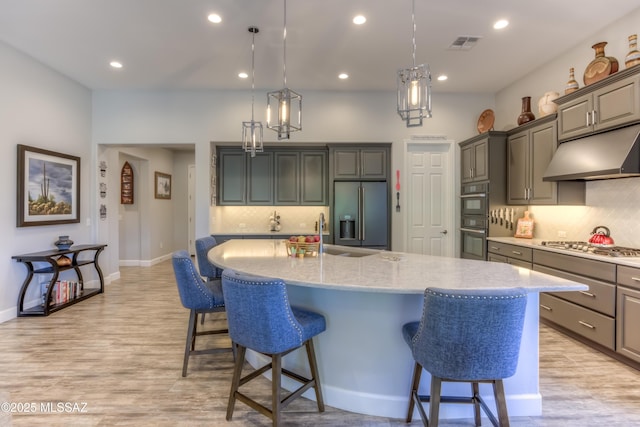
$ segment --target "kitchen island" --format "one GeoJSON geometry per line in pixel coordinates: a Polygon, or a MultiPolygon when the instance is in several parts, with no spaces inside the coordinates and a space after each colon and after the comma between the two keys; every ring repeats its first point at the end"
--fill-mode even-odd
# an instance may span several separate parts
{"type": "MultiPolygon", "coordinates": [[[[229,240],[209,251],[209,260],[221,268],[230,268],[246,273],[283,279],[287,284],[291,303],[315,310],[325,315],[328,329],[316,338],[316,349],[325,402],[334,407],[354,412],[402,419],[406,415],[413,362],[411,352],[401,336],[402,324],[421,318],[424,288],[478,289],[524,287],[529,295],[517,374],[504,382],[510,416],[540,416],[542,400],[538,385],[538,292],[586,290],[586,285],[499,263],[413,254],[338,247],[325,244],[326,253],[319,257],[289,258],[284,240],[229,240]]],[[[467,418],[473,416],[470,405],[443,405],[440,418],[467,418]]],[[[296,352],[285,358],[285,365],[295,369],[307,369],[303,353],[296,352]]],[[[443,383],[443,394],[468,392],[468,384],[443,383]]],[[[429,375],[424,373],[420,393],[428,393],[429,375]]],[[[491,402],[492,390],[481,388],[482,393],[491,402]]],[[[260,364],[262,359],[254,352],[251,364],[260,364]]]]}

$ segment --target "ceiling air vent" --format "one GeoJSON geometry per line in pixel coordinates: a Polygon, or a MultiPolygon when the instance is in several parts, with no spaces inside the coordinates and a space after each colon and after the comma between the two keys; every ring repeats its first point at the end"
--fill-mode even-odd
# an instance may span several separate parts
{"type": "Polygon", "coordinates": [[[450,50],[469,50],[473,48],[481,38],[480,36],[460,36],[454,41],[453,41],[449,47],[450,50]]]}

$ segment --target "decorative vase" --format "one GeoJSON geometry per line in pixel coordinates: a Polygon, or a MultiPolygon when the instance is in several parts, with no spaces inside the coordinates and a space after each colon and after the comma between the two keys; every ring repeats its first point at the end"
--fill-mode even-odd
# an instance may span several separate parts
{"type": "Polygon", "coordinates": [[[517,120],[518,125],[521,125],[530,121],[535,120],[535,116],[531,111],[531,106],[530,102],[532,97],[527,96],[522,98],[522,112],[519,116],[517,120]]]}
{"type": "Polygon", "coordinates": [[[553,101],[560,96],[558,92],[548,91],[541,97],[538,103],[538,110],[540,117],[543,117],[552,114],[556,112],[558,106],[553,101]]]}
{"type": "Polygon", "coordinates": [[[595,51],[595,59],[589,63],[585,70],[583,79],[586,86],[601,80],[606,77],[618,71],[618,62],[616,58],[612,57],[607,57],[604,50],[607,42],[600,42],[593,45],[592,47],[595,51]]]}
{"type": "Polygon", "coordinates": [[[570,75],[569,81],[566,84],[564,94],[569,94],[579,89],[579,85],[577,81],[575,79],[574,73],[574,69],[572,66],[569,73],[570,75]]]}
{"type": "Polygon", "coordinates": [[[70,240],[68,235],[63,235],[58,237],[60,238],[55,242],[54,243],[55,246],[57,246],[59,250],[65,250],[69,249],[74,242],[70,240]]]}
{"type": "Polygon", "coordinates": [[[628,37],[629,43],[629,47],[630,51],[625,58],[625,68],[629,68],[635,65],[640,64],[640,51],[637,50],[637,34],[633,34],[628,37]]]}

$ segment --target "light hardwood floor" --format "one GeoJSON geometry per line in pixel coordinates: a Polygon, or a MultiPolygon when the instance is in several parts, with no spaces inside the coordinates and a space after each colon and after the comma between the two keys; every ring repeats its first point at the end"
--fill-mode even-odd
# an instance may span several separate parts
{"type": "MultiPolygon", "coordinates": [[[[164,262],[150,268],[126,267],[121,268],[121,279],[107,286],[105,293],[44,318],[19,318],[0,324],[0,402],[10,402],[16,405],[34,403],[36,413],[0,413],[0,426],[269,426],[269,420],[238,402],[232,422],[226,422],[225,415],[232,364],[231,353],[191,357],[187,378],[180,377],[188,313],[180,304],[170,262],[164,262]],[[68,402],[71,412],[45,410],[48,403],[55,409],[68,402]]],[[[574,341],[545,326],[541,326],[541,369],[540,386],[543,397],[543,417],[511,417],[513,427],[640,426],[640,373],[574,341]]],[[[313,402],[298,400],[288,407],[283,416],[283,424],[294,426],[404,426],[403,420],[364,416],[330,408],[318,414],[313,402]]],[[[442,421],[443,426],[473,426],[472,420],[442,421]]],[[[269,382],[261,379],[255,391],[267,397],[269,393],[269,382]]],[[[210,325],[217,320],[210,318],[204,323],[210,325]]],[[[415,418],[412,426],[422,425],[415,418]]]]}

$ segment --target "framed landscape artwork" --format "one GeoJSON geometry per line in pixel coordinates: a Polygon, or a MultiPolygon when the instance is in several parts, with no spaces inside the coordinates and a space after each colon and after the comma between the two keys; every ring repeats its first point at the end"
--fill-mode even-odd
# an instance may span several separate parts
{"type": "Polygon", "coordinates": [[[155,199],[171,199],[171,175],[159,172],[155,172],[155,199]]]}
{"type": "Polygon", "coordinates": [[[59,224],[80,222],[80,161],[79,157],[19,144],[18,149],[17,176],[17,227],[59,224]]]}

